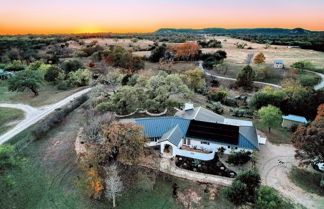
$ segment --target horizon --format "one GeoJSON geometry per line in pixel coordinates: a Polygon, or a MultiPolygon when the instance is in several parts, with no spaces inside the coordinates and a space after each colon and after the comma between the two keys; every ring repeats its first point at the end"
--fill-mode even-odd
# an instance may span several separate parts
{"type": "Polygon", "coordinates": [[[315,31],[324,31],[324,15],[322,12],[324,9],[324,2],[319,0],[297,0],[293,2],[274,0],[268,0],[261,2],[254,0],[231,0],[224,2],[217,0],[213,1],[209,0],[204,0],[200,1],[194,0],[158,0],[154,2],[146,0],[127,0],[119,1],[113,0],[109,1],[99,0],[94,0],[91,2],[84,0],[58,0],[54,2],[49,0],[30,0],[26,1],[18,0],[3,0],[1,3],[0,12],[5,18],[0,19],[0,35],[18,35],[35,34],[39,35],[52,34],[73,34],[96,33],[151,33],[161,28],[193,29],[212,28],[216,27],[229,29],[246,28],[284,28],[288,29],[299,28],[315,31]]]}

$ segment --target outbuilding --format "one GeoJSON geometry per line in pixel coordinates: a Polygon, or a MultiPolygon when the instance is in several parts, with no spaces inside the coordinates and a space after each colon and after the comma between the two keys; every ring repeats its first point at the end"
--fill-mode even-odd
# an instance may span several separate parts
{"type": "Polygon", "coordinates": [[[275,60],[274,63],[274,68],[277,69],[284,69],[284,61],[282,60],[275,60]]]}
{"type": "Polygon", "coordinates": [[[307,123],[307,121],[305,117],[303,117],[295,115],[289,115],[285,116],[282,116],[283,120],[282,125],[282,127],[286,128],[290,128],[295,125],[303,125],[307,123]]]}

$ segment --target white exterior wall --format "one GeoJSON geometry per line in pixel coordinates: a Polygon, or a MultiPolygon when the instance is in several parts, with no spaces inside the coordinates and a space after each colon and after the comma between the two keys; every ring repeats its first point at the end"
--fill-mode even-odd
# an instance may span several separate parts
{"type": "MultiPolygon", "coordinates": [[[[212,160],[214,157],[219,148],[224,147],[225,149],[224,153],[226,154],[230,154],[232,152],[245,151],[249,151],[253,152],[253,150],[246,149],[240,148],[234,149],[234,147],[228,148],[228,146],[213,143],[207,144],[201,144],[201,142],[197,140],[190,140],[191,145],[188,147],[194,148],[212,151],[212,153],[203,153],[185,150],[180,149],[180,148],[183,144],[183,140],[179,143],[178,147],[174,145],[168,141],[162,142],[160,146],[160,152],[162,156],[167,157],[183,156],[201,160],[212,160]],[[172,148],[172,155],[163,152],[166,145],[170,145],[172,148]]],[[[187,146],[189,145],[184,145],[187,146]]]]}
{"type": "Polygon", "coordinates": [[[274,68],[279,69],[283,69],[284,68],[284,64],[276,63],[274,64],[274,68]]]}

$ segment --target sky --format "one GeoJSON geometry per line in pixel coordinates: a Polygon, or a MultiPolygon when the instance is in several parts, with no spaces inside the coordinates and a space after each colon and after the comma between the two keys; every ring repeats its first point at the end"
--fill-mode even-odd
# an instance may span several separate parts
{"type": "Polygon", "coordinates": [[[300,27],[311,30],[324,31],[324,0],[0,0],[0,34],[39,34],[62,33],[85,33],[108,32],[118,33],[149,32],[153,32],[160,28],[202,28],[211,27],[234,28],[246,28],[269,27],[292,28],[300,27]]]}

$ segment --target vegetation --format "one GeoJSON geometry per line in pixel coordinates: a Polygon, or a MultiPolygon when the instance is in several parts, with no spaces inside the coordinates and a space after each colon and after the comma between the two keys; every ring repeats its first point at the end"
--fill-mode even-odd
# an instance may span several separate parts
{"type": "Polygon", "coordinates": [[[10,126],[7,124],[16,120],[22,119],[24,115],[24,112],[20,110],[16,109],[6,108],[0,107],[0,135],[7,130],[10,126]]]}
{"type": "Polygon", "coordinates": [[[242,165],[246,163],[251,160],[251,155],[252,153],[248,151],[242,151],[238,152],[234,152],[229,155],[227,161],[227,163],[232,164],[236,166],[238,165],[242,165]]]}
{"type": "Polygon", "coordinates": [[[258,53],[254,58],[253,60],[254,64],[261,65],[259,64],[264,64],[266,59],[263,53],[258,53]]]}
{"type": "Polygon", "coordinates": [[[241,173],[237,175],[232,184],[230,187],[225,188],[225,192],[227,199],[231,201],[233,203],[238,206],[242,205],[248,202],[254,202],[256,198],[258,188],[260,187],[261,181],[259,174],[254,171],[250,170],[241,173]]]}
{"type": "Polygon", "coordinates": [[[298,127],[296,131],[292,135],[292,142],[296,149],[296,153],[295,157],[301,161],[306,164],[324,162],[324,153],[323,149],[324,145],[324,120],[322,116],[322,110],[323,104],[318,109],[318,114],[315,120],[307,127],[303,126],[298,127]]]}
{"type": "Polygon", "coordinates": [[[198,44],[203,48],[222,48],[222,44],[221,41],[215,40],[211,40],[207,41],[198,41],[198,44]]]}
{"type": "Polygon", "coordinates": [[[27,89],[31,90],[34,94],[36,96],[40,93],[38,92],[43,80],[42,77],[39,72],[35,71],[24,70],[16,73],[15,76],[11,77],[8,81],[8,89],[11,91],[24,91],[27,89]]]}
{"type": "Polygon", "coordinates": [[[258,112],[258,114],[260,118],[261,123],[268,127],[269,131],[269,133],[271,132],[271,128],[275,128],[279,126],[280,126],[282,119],[282,115],[280,109],[274,106],[270,105],[266,106],[268,107],[262,107],[258,112]]]}
{"type": "Polygon", "coordinates": [[[254,78],[255,78],[255,73],[251,66],[249,65],[247,65],[240,71],[237,77],[236,84],[239,86],[243,87],[247,87],[247,88],[252,86],[254,78]]]}
{"type": "Polygon", "coordinates": [[[185,71],[184,74],[184,80],[185,82],[188,86],[190,88],[196,92],[200,92],[204,89],[206,84],[205,83],[205,77],[204,72],[197,68],[197,69],[185,71]]]}
{"type": "Polygon", "coordinates": [[[164,58],[167,51],[167,49],[166,45],[164,45],[156,47],[154,50],[153,49],[149,58],[149,61],[154,62],[158,62],[163,58],[164,58]]]}
{"type": "Polygon", "coordinates": [[[257,209],[292,209],[295,207],[289,202],[288,202],[281,197],[276,190],[270,187],[266,186],[261,186],[259,190],[258,188],[257,195],[257,197],[255,207],[257,209]]]}
{"type": "Polygon", "coordinates": [[[192,60],[197,60],[200,53],[200,46],[195,42],[188,42],[190,43],[185,43],[177,45],[174,45],[169,48],[169,50],[174,56],[175,60],[183,60],[187,61],[192,60]]]}
{"type": "Polygon", "coordinates": [[[316,172],[312,172],[307,170],[296,167],[293,167],[290,173],[289,172],[289,177],[294,184],[295,184],[307,192],[315,193],[316,194],[322,196],[324,195],[324,188],[320,186],[321,178],[321,174],[316,172]]]}
{"type": "Polygon", "coordinates": [[[291,67],[298,69],[301,71],[307,70],[311,70],[315,68],[315,67],[311,62],[307,61],[301,61],[297,62],[291,65],[291,67]]]}
{"type": "Polygon", "coordinates": [[[210,69],[217,66],[218,65],[222,64],[225,59],[227,58],[227,54],[226,52],[222,50],[219,50],[212,54],[202,54],[200,57],[201,60],[203,60],[203,66],[206,68],[210,69]]]}

